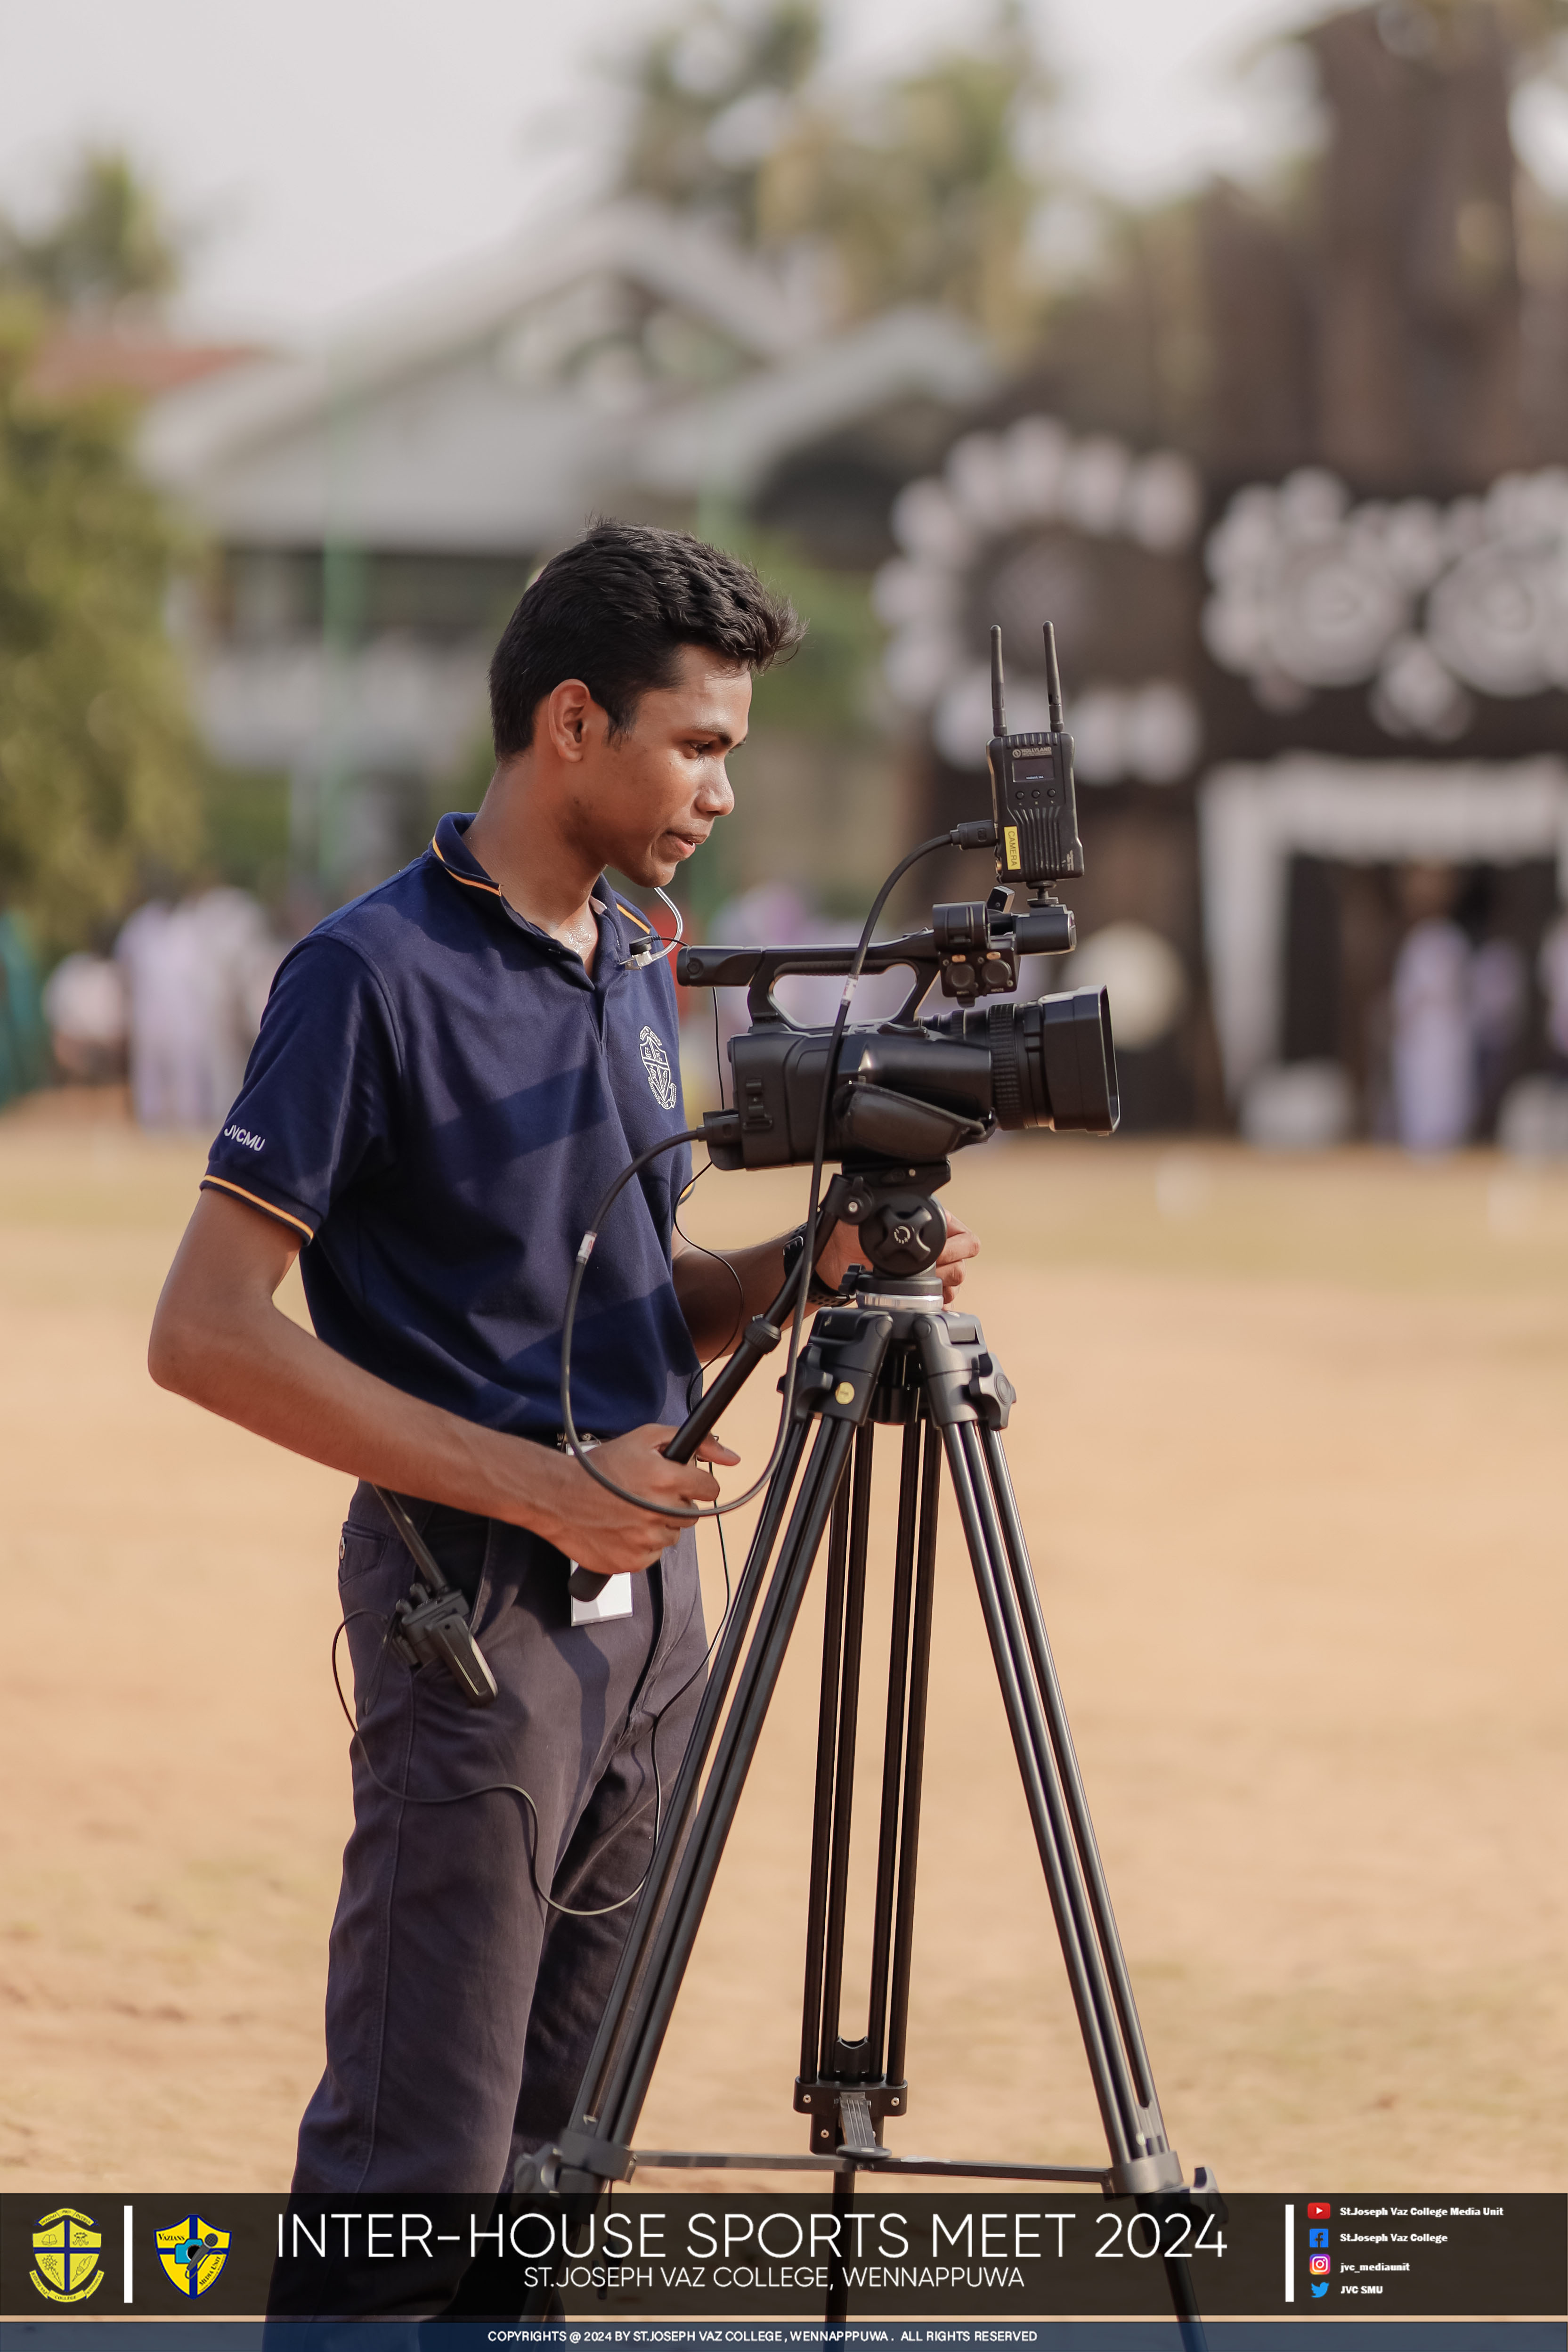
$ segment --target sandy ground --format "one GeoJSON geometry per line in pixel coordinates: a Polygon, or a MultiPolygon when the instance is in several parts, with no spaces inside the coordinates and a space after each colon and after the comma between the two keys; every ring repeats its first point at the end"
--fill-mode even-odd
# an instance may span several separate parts
{"type": "MultiPolygon", "coordinates": [[[[1308,1163],[1255,1159],[1223,1145],[1094,1145],[1029,1139],[961,1162],[951,1198],[987,1242],[967,1295],[1020,1392],[1009,1447],[1172,2139],[1232,2189],[1564,2189],[1563,1698],[1568,1491],[1568,1179],[1472,1156],[1429,1170],[1364,1153],[1308,1163]]],[[[283,1455],[153,1390],[142,1367],[148,1316],[191,1199],[200,1150],[26,1110],[0,1122],[0,1413],[7,1467],[1,1524],[7,1623],[0,2186],[18,2189],[277,2189],[287,2181],[297,2116],[319,2072],[325,1938],[346,1820],[346,1735],[326,1669],[343,1479],[283,1455]]],[[[1095,2162],[1103,2153],[965,1559],[947,1530],[939,1607],[904,2148],[1095,2162]]],[[[803,1892],[821,1609],[803,1622],[639,2137],[644,2144],[793,2148],[803,1892]]],[[[694,1233],[738,1240],[794,1221],[800,1181],[711,1176],[692,1201],[694,1233]]],[[[761,1384],[728,1424],[750,1463],[764,1457],[773,1398],[761,1384]]]]}

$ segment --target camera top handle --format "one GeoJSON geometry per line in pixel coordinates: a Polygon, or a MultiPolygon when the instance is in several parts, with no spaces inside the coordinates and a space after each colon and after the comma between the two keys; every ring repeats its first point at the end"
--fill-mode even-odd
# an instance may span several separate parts
{"type": "MultiPolygon", "coordinates": [[[[861,969],[869,974],[907,967],[915,975],[914,985],[895,1018],[909,1022],[938,977],[945,993],[970,1003],[977,995],[1006,992],[1017,987],[1020,955],[1066,953],[1076,944],[1072,911],[1054,901],[1030,907],[1016,915],[1010,911],[1011,892],[998,888],[987,901],[943,904],[933,908],[933,927],[867,947],[861,969]]],[[[789,974],[837,975],[850,972],[857,952],[853,942],[761,948],[706,945],[681,948],[675,967],[682,986],[747,987],[748,1016],[753,1026],[792,1025],[772,993],[778,980],[789,974]]]]}

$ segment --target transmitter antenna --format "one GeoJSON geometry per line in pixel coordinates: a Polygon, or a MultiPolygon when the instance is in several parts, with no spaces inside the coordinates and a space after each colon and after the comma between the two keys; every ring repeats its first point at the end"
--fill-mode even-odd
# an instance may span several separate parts
{"type": "Polygon", "coordinates": [[[990,654],[990,687],[994,736],[1004,736],[1006,732],[1003,671],[1001,647],[1001,628],[994,624],[989,632],[990,654]]]}
{"type": "MultiPolygon", "coordinates": [[[[1053,625],[1048,622],[1043,627],[1047,690],[1051,729],[1054,733],[1063,729],[1063,707],[1053,625]]],[[[999,690],[996,683],[999,671],[999,632],[993,629],[993,701],[999,690]]]]}

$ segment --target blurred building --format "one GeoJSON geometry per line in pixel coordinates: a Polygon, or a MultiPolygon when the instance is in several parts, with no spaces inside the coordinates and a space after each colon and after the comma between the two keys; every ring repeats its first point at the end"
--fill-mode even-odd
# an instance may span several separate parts
{"type": "Polygon", "coordinates": [[[287,772],[295,863],[339,894],[386,873],[420,838],[432,798],[485,730],[485,667],[501,623],[537,565],[598,511],[688,527],[740,510],[807,534],[851,561],[866,539],[881,553],[890,491],[946,436],[952,415],[991,383],[994,370],[974,333],[944,313],[909,308],[831,333],[805,286],[774,276],[710,230],[645,203],[615,203],[550,234],[532,234],[402,299],[310,356],[259,361],[171,394],[150,409],[143,445],[150,467],[194,517],[215,551],[207,583],[183,617],[202,721],[216,755],[237,769],[287,772]]]}
{"type": "MultiPolygon", "coordinates": [[[[849,899],[873,887],[893,845],[983,803],[986,630],[1003,623],[1014,723],[1043,708],[1040,623],[1054,621],[1076,742],[1088,874],[1071,891],[1082,944],[1062,980],[1112,984],[1131,1125],[1258,1121],[1283,1135],[1379,1130],[1391,1114],[1396,977],[1419,868],[1478,953],[1479,1118],[1551,1049],[1543,950],[1568,873],[1568,228],[1519,177],[1507,127],[1514,63],[1498,7],[1391,3],[1336,15],[1302,37],[1319,71],[1328,140],[1311,171],[1273,201],[1226,187],[1125,226],[1122,254],[1056,312],[1042,350],[1005,376],[971,329],[942,311],[904,307],[835,332],[819,310],[814,279],[768,268],[704,223],[638,200],[519,239],[298,357],[229,365],[152,403],[144,447],[215,551],[183,621],[207,740],[233,769],[287,775],[292,866],[332,898],[375,879],[417,845],[434,802],[484,743],[484,667],[500,623],[536,565],[598,510],[722,532],[738,519],[873,593],[886,643],[880,711],[855,745],[762,726],[747,755],[748,789],[709,881],[716,898],[774,880],[849,899]]],[[[936,896],[978,889],[972,859],[927,877],[936,896]]]]}
{"type": "MultiPolygon", "coordinates": [[[[1500,11],[1414,5],[1354,9],[1308,34],[1330,130],[1310,188],[1271,208],[1220,186],[1109,284],[1061,312],[1040,363],[969,416],[937,470],[905,488],[891,510],[898,553],[879,574],[890,689],[927,731],[936,807],[956,814],[982,789],[986,627],[1003,623],[1018,724],[1042,707],[1039,622],[1055,621],[1076,741],[1088,876],[1075,887],[1082,977],[1108,977],[1145,1011],[1126,1040],[1124,1098],[1135,1123],[1233,1115],[1260,1087],[1292,1133],[1346,1120],[1375,1132],[1387,1101],[1394,968],[1408,919],[1404,870],[1440,866],[1467,937],[1531,971],[1568,882],[1568,298],[1561,231],[1520,181],[1507,127],[1513,67],[1500,11]]],[[[1509,1051],[1516,1075],[1547,1053],[1545,996],[1528,989],[1509,1051]]]]}

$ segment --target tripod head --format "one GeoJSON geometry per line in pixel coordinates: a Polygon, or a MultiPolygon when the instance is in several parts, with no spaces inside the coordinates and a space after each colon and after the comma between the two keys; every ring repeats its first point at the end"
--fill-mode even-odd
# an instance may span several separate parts
{"type": "Polygon", "coordinates": [[[947,1237],[947,1224],[943,1210],[931,1195],[950,1180],[950,1165],[946,1160],[894,1170],[881,1164],[846,1164],[830,1186],[822,1202],[822,1216],[854,1225],[870,1266],[878,1276],[897,1281],[919,1276],[936,1264],[947,1237]]]}

